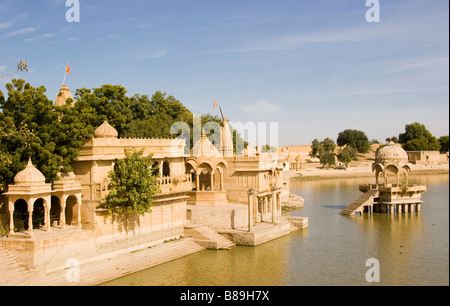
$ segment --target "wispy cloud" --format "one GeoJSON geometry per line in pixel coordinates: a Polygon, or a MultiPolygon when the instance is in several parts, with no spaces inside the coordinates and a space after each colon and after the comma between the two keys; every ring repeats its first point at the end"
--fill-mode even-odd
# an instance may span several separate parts
{"type": "Polygon", "coordinates": [[[12,26],[11,25],[10,23],[9,23],[0,23],[0,30],[5,29],[12,26]]]}
{"type": "Polygon", "coordinates": [[[145,53],[141,53],[134,57],[135,60],[149,59],[152,58],[160,58],[166,55],[167,53],[167,51],[163,49],[159,49],[161,50],[150,51],[144,54],[145,53]]]}
{"type": "Polygon", "coordinates": [[[51,38],[55,36],[55,34],[51,33],[45,33],[47,34],[40,35],[32,38],[28,38],[23,41],[27,42],[32,42],[48,38],[51,38]]]}
{"type": "Polygon", "coordinates": [[[283,109],[278,105],[270,102],[266,100],[261,99],[254,103],[246,105],[240,105],[239,108],[244,111],[249,113],[252,114],[257,115],[255,114],[263,115],[271,113],[275,113],[280,111],[283,109]]]}
{"type": "Polygon", "coordinates": [[[449,62],[449,56],[442,56],[444,57],[426,58],[411,58],[403,60],[397,62],[393,62],[389,64],[390,68],[386,69],[385,73],[391,73],[402,72],[411,70],[424,69],[440,69],[446,67],[448,68],[449,62]]]}
{"type": "Polygon", "coordinates": [[[31,33],[35,32],[35,28],[31,27],[27,27],[27,28],[22,29],[7,33],[3,35],[2,34],[2,39],[6,39],[14,37],[18,35],[22,35],[31,33]]]}

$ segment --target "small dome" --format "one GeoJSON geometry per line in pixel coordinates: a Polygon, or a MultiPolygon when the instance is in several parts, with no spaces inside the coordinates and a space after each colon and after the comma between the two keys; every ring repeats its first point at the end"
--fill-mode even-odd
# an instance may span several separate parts
{"type": "Polygon", "coordinates": [[[45,184],[45,177],[39,170],[34,167],[32,163],[30,158],[27,165],[25,169],[19,172],[14,178],[14,184],[19,185],[32,185],[45,184]]]}
{"type": "Polygon", "coordinates": [[[378,162],[392,161],[397,162],[408,162],[408,156],[406,152],[403,148],[391,141],[387,144],[387,145],[378,150],[378,151],[375,156],[375,161],[378,162]]]}
{"type": "Polygon", "coordinates": [[[94,135],[95,138],[116,138],[118,137],[118,133],[116,129],[114,128],[105,120],[102,125],[101,125],[95,130],[94,135]]]}
{"type": "Polygon", "coordinates": [[[76,175],[72,172],[66,173],[62,173],[60,172],[56,175],[63,181],[69,181],[74,180],[76,179],[76,175]]]}

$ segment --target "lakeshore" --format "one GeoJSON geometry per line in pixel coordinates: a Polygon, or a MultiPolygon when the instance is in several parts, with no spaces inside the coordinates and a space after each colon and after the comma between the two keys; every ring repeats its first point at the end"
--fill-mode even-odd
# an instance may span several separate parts
{"type": "MultiPolygon", "coordinates": [[[[299,171],[290,171],[290,181],[305,180],[333,179],[346,178],[369,177],[374,177],[371,165],[363,165],[353,166],[346,168],[334,169],[336,168],[323,168],[317,163],[312,163],[311,166],[307,167],[303,170],[299,171]]],[[[427,165],[411,165],[411,170],[410,176],[430,175],[441,174],[449,174],[449,163],[441,163],[443,164],[427,165]]]]}

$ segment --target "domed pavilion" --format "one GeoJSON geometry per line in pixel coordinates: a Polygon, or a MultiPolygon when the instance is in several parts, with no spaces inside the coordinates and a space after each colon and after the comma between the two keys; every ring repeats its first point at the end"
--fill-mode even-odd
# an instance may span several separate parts
{"type": "Polygon", "coordinates": [[[401,180],[403,177],[402,183],[407,185],[408,181],[408,172],[411,172],[411,168],[408,160],[408,156],[405,150],[399,145],[391,141],[385,146],[379,149],[376,153],[375,157],[375,161],[372,166],[372,171],[375,171],[376,181],[376,185],[380,184],[384,186],[388,186],[388,175],[391,173],[396,176],[396,184],[400,186],[401,180]],[[382,182],[380,182],[380,177],[381,175],[382,182]]]}
{"type": "Polygon", "coordinates": [[[408,184],[408,172],[411,172],[411,167],[408,160],[408,156],[406,152],[400,145],[396,144],[391,141],[376,152],[375,161],[372,165],[372,170],[375,174],[376,181],[375,184],[364,184],[359,186],[359,190],[363,192],[360,197],[341,211],[341,215],[354,215],[355,213],[374,212],[390,213],[390,214],[406,212],[416,212],[420,211],[422,202],[420,195],[426,191],[426,186],[408,184]],[[395,177],[395,182],[391,177],[395,177]]]}

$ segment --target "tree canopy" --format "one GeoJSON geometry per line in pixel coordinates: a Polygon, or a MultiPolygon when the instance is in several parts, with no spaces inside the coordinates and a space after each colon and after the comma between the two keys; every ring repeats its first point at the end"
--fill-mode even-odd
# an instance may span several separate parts
{"type": "Polygon", "coordinates": [[[436,137],[432,135],[430,131],[424,126],[426,125],[416,122],[410,124],[406,124],[404,133],[400,133],[398,139],[401,144],[405,150],[410,151],[438,150],[440,150],[440,146],[439,142],[436,137]]]}
{"type": "Polygon", "coordinates": [[[324,168],[326,165],[330,166],[335,165],[335,156],[334,151],[336,146],[335,142],[331,139],[326,137],[323,141],[319,141],[316,139],[313,140],[312,145],[312,150],[309,154],[309,156],[319,158],[321,164],[322,164],[324,168]]]}
{"type": "Polygon", "coordinates": [[[131,152],[126,152],[124,159],[117,160],[113,171],[109,172],[108,176],[110,179],[109,188],[110,190],[105,199],[105,205],[110,213],[127,214],[136,213],[140,215],[150,211],[153,202],[154,196],[159,193],[159,187],[157,184],[156,178],[152,173],[152,156],[143,157],[143,150],[138,151],[134,150],[131,152]]]}
{"type": "Polygon", "coordinates": [[[84,142],[92,136],[93,128],[80,120],[77,110],[67,106],[55,107],[52,101],[45,96],[46,89],[42,86],[36,88],[22,80],[13,79],[11,83],[6,84],[8,98],[6,100],[1,92],[0,105],[0,122],[3,127],[0,131],[1,143],[0,149],[2,157],[0,161],[0,175],[2,190],[11,183],[15,174],[24,168],[30,156],[35,166],[42,172],[49,182],[56,180],[58,172],[68,172],[72,170],[70,164],[78,155],[78,151],[84,142]]]}
{"type": "Polygon", "coordinates": [[[346,129],[338,134],[337,143],[338,146],[342,147],[346,145],[354,148],[360,153],[367,153],[370,147],[370,142],[368,138],[364,132],[362,131],[357,130],[353,129],[346,129]]]}

